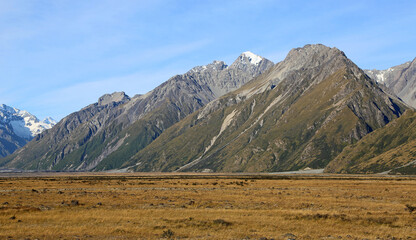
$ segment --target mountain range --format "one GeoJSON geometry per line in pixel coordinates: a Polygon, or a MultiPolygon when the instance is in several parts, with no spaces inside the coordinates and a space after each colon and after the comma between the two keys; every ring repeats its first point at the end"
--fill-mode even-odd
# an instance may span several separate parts
{"type": "Polygon", "coordinates": [[[215,61],[208,65],[196,67],[181,75],[176,75],[147,94],[135,96],[131,98],[124,93],[118,92],[102,96],[97,103],[92,104],[64,118],[52,129],[42,134],[12,155],[2,160],[0,165],[4,165],[10,168],[20,168],[38,170],[69,170],[73,171],[88,170],[106,170],[120,167],[123,163],[120,159],[127,160],[158,137],[163,131],[213,100],[230,91],[237,89],[253,78],[265,72],[274,64],[270,61],[250,52],[242,53],[229,67],[222,61],[215,61]]]}
{"type": "Polygon", "coordinates": [[[268,172],[298,170],[305,168],[325,168],[346,146],[355,142],[374,130],[382,127],[391,121],[401,116],[408,107],[397,98],[385,92],[339,50],[321,45],[308,45],[304,47],[291,50],[285,60],[275,65],[267,72],[252,80],[241,88],[214,101],[166,131],[157,139],[139,152],[123,166],[136,171],[182,171],[247,172],[268,172]]]}
{"type": "Polygon", "coordinates": [[[35,116],[26,111],[11,107],[1,103],[0,108],[0,157],[6,156],[12,153],[17,149],[24,146],[28,142],[34,138],[38,134],[39,134],[45,130],[53,127],[56,123],[51,117],[47,118],[42,121],[35,116]]]}
{"type": "Polygon", "coordinates": [[[191,69],[187,73],[175,76],[148,93],[131,97],[122,92],[104,95],[96,102],[64,118],[51,129],[38,134],[32,141],[12,154],[0,160],[0,167],[36,170],[79,171],[98,171],[116,169],[123,171],[262,172],[294,171],[307,168],[323,169],[327,172],[360,173],[413,173],[415,164],[413,147],[416,134],[411,127],[415,116],[415,60],[386,70],[362,70],[356,65],[339,49],[317,44],[292,49],[284,60],[276,64],[250,52],[244,52],[228,67],[222,60],[191,69]]]}

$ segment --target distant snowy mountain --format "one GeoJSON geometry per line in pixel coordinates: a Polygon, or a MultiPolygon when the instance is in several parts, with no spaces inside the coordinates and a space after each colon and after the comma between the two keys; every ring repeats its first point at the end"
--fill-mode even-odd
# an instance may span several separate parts
{"type": "Polygon", "coordinates": [[[51,124],[52,126],[56,124],[57,123],[53,118],[49,117],[46,118],[42,121],[47,124],[51,124]]]}
{"type": "Polygon", "coordinates": [[[400,65],[389,68],[385,70],[375,70],[377,69],[369,70],[365,70],[365,73],[373,79],[380,83],[384,85],[392,91],[398,96],[405,102],[416,109],[416,58],[412,61],[410,61],[400,65]]]}
{"type": "Polygon", "coordinates": [[[253,64],[257,65],[258,64],[263,60],[263,58],[249,51],[242,53],[241,58],[242,60],[244,57],[247,58],[250,63],[253,64]]]}
{"type": "Polygon", "coordinates": [[[0,104],[0,157],[2,157],[12,153],[18,148],[23,146],[35,136],[45,130],[52,128],[56,124],[55,120],[49,117],[42,121],[41,121],[35,116],[24,110],[20,110],[16,108],[11,107],[4,104],[0,104]]]}

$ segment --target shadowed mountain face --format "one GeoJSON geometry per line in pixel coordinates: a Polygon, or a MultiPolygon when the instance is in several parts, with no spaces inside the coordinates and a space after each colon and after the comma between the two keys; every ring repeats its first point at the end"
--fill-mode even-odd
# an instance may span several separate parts
{"type": "Polygon", "coordinates": [[[17,149],[25,145],[28,141],[28,140],[21,137],[15,134],[13,130],[10,126],[11,125],[4,125],[0,127],[0,157],[4,157],[12,153],[17,149]]]}
{"type": "Polygon", "coordinates": [[[402,115],[406,107],[399,99],[386,93],[339,50],[321,45],[308,45],[304,47],[291,50],[285,60],[275,65],[268,71],[237,90],[215,100],[162,133],[156,140],[141,150],[122,166],[137,171],[206,171],[229,172],[267,172],[302,169],[306,167],[315,168],[323,168],[342,151],[344,147],[357,141],[367,134],[383,126],[402,115]]]}
{"type": "Polygon", "coordinates": [[[216,61],[205,66],[195,67],[185,74],[175,76],[145,95],[138,95],[131,98],[121,92],[104,95],[98,101],[64,118],[53,128],[39,135],[32,141],[12,155],[0,161],[0,166],[11,168],[18,168],[38,170],[103,170],[117,168],[139,151],[158,137],[161,133],[174,124],[213,100],[240,87],[253,78],[268,70],[274,63],[251,53],[247,52],[239,56],[233,64],[228,67],[223,61],[216,61]]]}
{"type": "Polygon", "coordinates": [[[416,112],[413,110],[407,110],[403,116],[396,120],[366,136],[358,142],[345,148],[340,155],[335,158],[325,169],[326,172],[339,173],[391,173],[416,174],[416,112]]]}
{"type": "Polygon", "coordinates": [[[369,75],[373,79],[382,84],[383,84],[399,97],[406,103],[416,109],[416,57],[413,61],[409,62],[396,66],[390,68],[386,70],[365,70],[365,73],[369,75]]]}

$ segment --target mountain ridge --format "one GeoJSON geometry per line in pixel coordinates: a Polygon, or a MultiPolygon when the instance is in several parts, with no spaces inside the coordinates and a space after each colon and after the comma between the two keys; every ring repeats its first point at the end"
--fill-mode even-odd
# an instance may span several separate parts
{"type": "Polygon", "coordinates": [[[416,155],[416,112],[413,110],[407,110],[403,116],[393,121],[384,127],[377,130],[366,136],[358,142],[347,147],[326,167],[325,172],[336,173],[375,173],[382,174],[393,173],[416,174],[416,163],[415,159],[416,155]]]}
{"type": "Polygon", "coordinates": [[[159,136],[164,130],[214,99],[230,91],[238,88],[253,77],[258,75],[273,65],[271,61],[264,58],[257,64],[252,64],[247,57],[240,55],[232,65],[228,66],[223,61],[215,61],[210,64],[194,68],[184,74],[174,76],[151,91],[143,95],[137,95],[131,98],[124,93],[107,94],[101,97],[98,102],[87,106],[79,111],[71,114],[64,118],[52,129],[30,143],[11,156],[1,161],[0,165],[10,167],[39,170],[103,170],[115,168],[122,164],[117,159],[121,157],[127,159],[129,154],[134,154],[159,136]]]}

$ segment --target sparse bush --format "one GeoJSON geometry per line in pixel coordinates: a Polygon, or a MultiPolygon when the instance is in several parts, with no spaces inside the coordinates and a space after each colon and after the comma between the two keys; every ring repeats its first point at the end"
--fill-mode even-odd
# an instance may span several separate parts
{"type": "Polygon", "coordinates": [[[416,210],[416,206],[411,206],[410,204],[406,204],[406,210],[410,212],[411,213],[416,210]]]}
{"type": "Polygon", "coordinates": [[[297,239],[309,239],[334,238],[353,239],[360,234],[365,234],[368,239],[384,238],[391,239],[390,233],[398,239],[406,239],[413,234],[413,226],[416,222],[416,192],[409,190],[415,180],[408,177],[371,177],[335,176],[319,178],[300,176],[295,177],[269,176],[260,178],[253,182],[231,176],[223,179],[189,176],[174,178],[170,175],[134,177],[123,183],[132,187],[118,187],[119,177],[111,175],[106,177],[96,176],[101,180],[82,182],[90,176],[58,176],[56,182],[45,182],[41,179],[0,179],[0,207],[2,218],[2,227],[8,231],[0,231],[0,239],[12,238],[21,240],[28,236],[32,239],[121,238],[166,239],[247,239],[290,239],[289,235],[285,238],[282,234],[291,233],[297,235],[297,239]],[[78,201],[79,206],[71,206],[71,200],[78,201]],[[305,229],[320,229],[313,231],[303,234],[305,229]],[[170,184],[180,181],[180,185],[174,187],[170,184]],[[80,225],[80,219],[89,219],[80,225]],[[31,189],[36,189],[40,193],[32,193],[31,189]],[[244,187],[237,186],[240,182],[244,182],[244,187]],[[59,190],[64,191],[62,195],[57,194],[59,190]],[[219,182],[214,188],[212,182],[219,182]],[[192,186],[193,181],[199,185],[192,186]],[[116,227],[107,228],[110,224],[116,227]],[[277,226],[291,226],[281,228],[277,226]],[[49,189],[43,194],[45,188],[49,189]],[[329,228],[321,226],[334,226],[329,228]]]}
{"type": "Polygon", "coordinates": [[[71,200],[71,206],[78,206],[79,205],[79,201],[77,200],[71,200]]]}
{"type": "Polygon", "coordinates": [[[162,238],[172,238],[174,236],[174,232],[170,229],[169,229],[165,231],[163,231],[162,236],[162,238]]]}
{"type": "Polygon", "coordinates": [[[228,222],[222,219],[217,219],[212,222],[217,225],[227,226],[231,226],[233,224],[230,222],[228,222]]]}
{"type": "Polygon", "coordinates": [[[391,225],[398,220],[398,217],[369,217],[365,220],[369,223],[374,223],[382,225],[384,224],[387,225],[391,225]]]}

